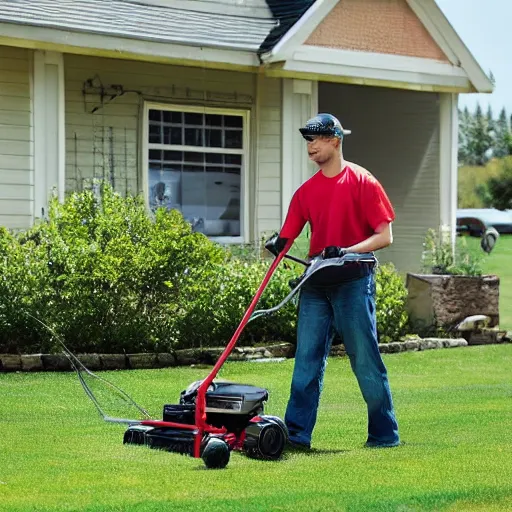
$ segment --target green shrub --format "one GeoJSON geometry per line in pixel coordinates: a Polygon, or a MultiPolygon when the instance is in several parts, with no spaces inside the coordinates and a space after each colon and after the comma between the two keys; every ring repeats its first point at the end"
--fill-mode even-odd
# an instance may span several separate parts
{"type": "MultiPolygon", "coordinates": [[[[225,345],[234,333],[269,267],[271,257],[262,257],[260,245],[223,248],[202,234],[194,232],[179,212],[159,209],[153,217],[149,215],[141,198],[123,198],[105,184],[97,195],[91,191],[71,194],[62,205],[55,198],[51,199],[48,218],[22,234],[0,229],[0,352],[59,352],[59,344],[50,331],[39,324],[31,315],[48,324],[74,352],[124,353],[166,351],[177,348],[225,345]]],[[[400,278],[391,266],[381,266],[377,274],[377,312],[381,342],[396,339],[404,332],[407,320],[404,305],[405,290],[400,278]]],[[[258,344],[268,341],[295,341],[296,301],[291,301],[277,313],[248,323],[239,342],[243,344],[258,344]]],[[[259,301],[256,309],[268,309],[280,303],[290,291],[288,281],[303,272],[302,266],[287,260],[279,266],[259,301]]]]}
{"type": "Polygon", "coordinates": [[[0,226],[0,351],[7,352],[16,352],[19,345],[27,351],[52,351],[52,344],[47,334],[43,337],[39,333],[39,324],[25,313],[35,315],[46,307],[49,290],[49,278],[45,252],[34,240],[27,240],[21,245],[17,236],[0,226]]]}
{"type": "MultiPolygon", "coordinates": [[[[184,291],[187,305],[177,323],[177,331],[180,337],[178,346],[183,347],[217,346],[226,344],[231,338],[243,317],[269,267],[269,263],[262,260],[248,262],[229,256],[223,263],[213,265],[207,272],[202,272],[184,291]]],[[[239,342],[251,345],[269,340],[293,341],[295,337],[295,329],[296,309],[294,303],[290,302],[278,312],[266,317],[250,322],[242,334],[239,342]]],[[[278,267],[258,302],[256,310],[270,308],[280,303],[290,291],[288,281],[299,274],[289,264],[285,263],[278,267]]]]}
{"type": "MultiPolygon", "coordinates": [[[[217,345],[222,345],[228,342],[241,320],[268,268],[269,262],[260,260],[248,262],[237,259],[229,259],[217,266],[203,284],[196,282],[192,289],[188,289],[188,305],[181,319],[179,331],[183,338],[178,345],[195,347],[217,345]]],[[[396,341],[407,334],[408,318],[405,306],[407,291],[403,280],[391,263],[379,266],[376,275],[376,290],[377,320],[380,342],[396,341]]],[[[250,323],[241,336],[240,343],[253,344],[268,340],[295,342],[297,312],[296,301],[291,301],[278,312],[250,323]]],[[[303,270],[300,265],[284,262],[276,271],[262,296],[256,309],[268,309],[280,303],[290,291],[288,283],[290,279],[298,276],[303,270]]]]}
{"type": "Polygon", "coordinates": [[[376,275],[376,307],[377,325],[379,336],[379,342],[384,343],[398,341],[404,336],[408,334],[409,320],[406,308],[407,290],[403,279],[398,273],[392,263],[388,263],[379,266],[376,275]]]}
{"type": "MultiPolygon", "coordinates": [[[[49,207],[49,218],[22,235],[5,237],[4,245],[15,257],[13,263],[9,261],[1,268],[9,290],[10,311],[4,305],[0,327],[4,342],[0,349],[12,351],[12,343],[27,343],[16,327],[22,320],[13,323],[12,318],[25,318],[27,311],[47,323],[59,333],[73,351],[121,352],[168,349],[172,347],[174,320],[168,309],[167,303],[180,304],[181,290],[188,285],[190,271],[209,263],[222,262],[223,250],[200,233],[194,233],[178,211],[157,210],[154,220],[147,213],[141,198],[123,198],[106,185],[98,198],[90,191],[71,195],[62,205],[54,198],[49,207]],[[12,310],[18,303],[21,307],[13,317],[12,310]]],[[[48,331],[39,326],[30,337],[32,344],[39,343],[45,348],[55,343],[48,331]]]]}
{"type": "Polygon", "coordinates": [[[488,177],[487,181],[476,189],[477,193],[486,207],[493,207],[500,210],[512,209],[512,157],[507,157],[499,161],[499,175],[488,177]]]}

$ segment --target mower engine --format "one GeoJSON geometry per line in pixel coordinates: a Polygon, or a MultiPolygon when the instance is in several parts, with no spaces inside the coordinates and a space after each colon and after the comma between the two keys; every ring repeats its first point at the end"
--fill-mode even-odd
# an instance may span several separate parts
{"type": "MultiPolygon", "coordinates": [[[[229,462],[229,455],[232,450],[243,452],[249,457],[267,460],[279,460],[288,440],[288,431],[283,421],[279,417],[263,415],[265,402],[268,398],[268,391],[259,387],[224,381],[213,381],[206,393],[206,423],[218,431],[213,433],[203,433],[200,443],[200,454],[207,467],[216,468],[223,467],[229,462]]],[[[181,453],[193,456],[199,432],[195,427],[196,398],[198,389],[202,381],[196,381],[180,394],[180,404],[166,404],[163,408],[163,420],[129,426],[124,436],[124,444],[142,444],[152,448],[181,453]]]]}

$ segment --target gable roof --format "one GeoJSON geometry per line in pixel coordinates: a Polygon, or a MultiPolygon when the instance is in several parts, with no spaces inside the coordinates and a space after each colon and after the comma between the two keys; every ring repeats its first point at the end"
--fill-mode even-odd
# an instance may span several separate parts
{"type": "Polygon", "coordinates": [[[11,0],[3,3],[0,12],[0,22],[50,28],[75,32],[83,32],[159,42],[257,52],[270,33],[280,25],[264,0],[247,0],[244,5],[234,0],[139,0],[78,0],[62,2],[53,0],[11,0]]]}
{"type": "MultiPolygon", "coordinates": [[[[330,49],[320,52],[318,47],[308,43],[308,39],[321,23],[340,2],[343,7],[343,0],[316,0],[304,14],[271,49],[259,56],[264,64],[281,63],[290,70],[308,69],[317,76],[321,74],[318,70],[319,58],[328,72],[324,74],[337,75],[348,70],[346,59],[352,62],[359,58],[360,66],[364,67],[371,60],[379,65],[380,53],[370,53],[354,50],[330,49]],[[293,66],[295,59],[301,62],[299,66],[293,66]],[[338,70],[333,68],[339,66],[338,70]],[[316,67],[317,71],[312,70],[316,67]]],[[[429,66],[440,70],[440,76],[457,74],[466,76],[471,89],[463,92],[492,92],[494,87],[481,67],[442,12],[435,0],[403,0],[418,19],[446,57],[447,63],[443,70],[438,66],[429,66]]],[[[392,61],[393,67],[416,64],[415,74],[421,74],[421,63],[436,60],[419,58],[406,61],[398,61],[402,56],[397,55],[394,59],[381,59],[385,61],[392,61]]]]}
{"type": "Polygon", "coordinates": [[[370,51],[344,50],[328,44],[323,49],[308,39],[337,5],[343,6],[343,0],[13,0],[3,1],[0,11],[1,38],[32,48],[35,40],[75,54],[86,49],[100,55],[147,60],[195,63],[250,69],[263,64],[268,75],[332,80],[373,85],[410,86],[452,92],[493,92],[492,83],[452,27],[434,0],[404,0],[446,58],[444,62],[422,57],[405,57],[401,55],[383,55],[380,48],[370,51]]]}
{"type": "Polygon", "coordinates": [[[258,53],[262,54],[271,50],[299,20],[308,10],[314,4],[316,0],[267,0],[267,3],[275,19],[278,20],[278,25],[272,29],[261,45],[258,53]]]}

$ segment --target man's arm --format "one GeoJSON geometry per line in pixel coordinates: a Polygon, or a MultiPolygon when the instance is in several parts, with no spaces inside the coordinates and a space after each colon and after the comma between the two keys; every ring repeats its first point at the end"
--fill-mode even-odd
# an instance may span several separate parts
{"type": "Polygon", "coordinates": [[[377,251],[378,250],[386,247],[392,244],[393,240],[392,229],[392,223],[383,222],[377,227],[374,234],[365,240],[346,249],[349,252],[361,253],[377,251]]]}

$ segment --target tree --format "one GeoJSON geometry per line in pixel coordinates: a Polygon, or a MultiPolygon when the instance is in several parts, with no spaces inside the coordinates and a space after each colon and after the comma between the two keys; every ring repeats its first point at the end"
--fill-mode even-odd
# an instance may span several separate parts
{"type": "Polygon", "coordinates": [[[472,120],[472,116],[469,112],[467,105],[463,111],[459,110],[458,140],[458,161],[462,164],[466,164],[468,160],[468,153],[469,135],[470,125],[472,120]]]}
{"type": "Polygon", "coordinates": [[[476,109],[473,122],[471,123],[468,134],[468,147],[467,164],[476,165],[482,166],[488,161],[490,156],[493,142],[491,129],[487,117],[483,115],[480,104],[478,102],[476,109]]]}
{"type": "Polygon", "coordinates": [[[512,209],[512,159],[508,158],[503,160],[501,172],[498,176],[490,178],[487,183],[487,189],[491,205],[492,206],[500,210],[512,209]]]}
{"type": "Polygon", "coordinates": [[[489,75],[489,79],[493,86],[493,88],[496,84],[496,80],[492,71],[493,70],[490,70],[489,75]]]}
{"type": "Polygon", "coordinates": [[[509,129],[507,114],[505,108],[502,108],[501,112],[495,125],[494,138],[494,144],[493,155],[497,158],[502,158],[510,154],[511,147],[510,146],[511,138],[510,127],[509,129]]]}

